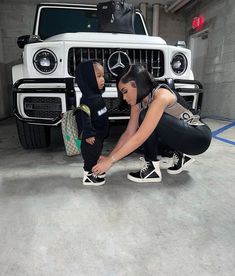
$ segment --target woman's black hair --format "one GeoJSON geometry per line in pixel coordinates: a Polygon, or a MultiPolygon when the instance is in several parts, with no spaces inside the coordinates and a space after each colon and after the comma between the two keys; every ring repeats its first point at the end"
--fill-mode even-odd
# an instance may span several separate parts
{"type": "Polygon", "coordinates": [[[133,81],[136,83],[137,91],[137,103],[140,103],[152,90],[156,85],[156,82],[151,74],[147,71],[145,67],[139,64],[135,64],[130,66],[128,71],[117,79],[117,85],[120,81],[124,83],[128,83],[129,81],[133,81]]]}

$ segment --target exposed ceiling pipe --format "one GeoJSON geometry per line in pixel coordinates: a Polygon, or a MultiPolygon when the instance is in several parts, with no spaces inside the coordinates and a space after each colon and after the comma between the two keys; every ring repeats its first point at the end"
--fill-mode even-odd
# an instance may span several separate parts
{"type": "Polygon", "coordinates": [[[184,6],[191,1],[193,0],[178,0],[176,1],[170,5],[165,9],[166,12],[170,12],[174,13],[175,12],[184,6]]]}
{"type": "Polygon", "coordinates": [[[159,15],[160,5],[158,4],[154,4],[153,7],[153,14],[152,29],[152,35],[154,36],[158,36],[159,34],[159,15]]]}
{"type": "Polygon", "coordinates": [[[147,2],[141,2],[140,5],[140,10],[145,20],[146,20],[146,14],[147,6],[147,2]]]}

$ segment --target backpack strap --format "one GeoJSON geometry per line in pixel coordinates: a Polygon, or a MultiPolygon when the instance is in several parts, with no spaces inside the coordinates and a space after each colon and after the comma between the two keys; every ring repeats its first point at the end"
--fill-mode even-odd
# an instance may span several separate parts
{"type": "Polygon", "coordinates": [[[82,110],[84,112],[90,117],[91,115],[90,109],[87,105],[83,104],[81,104],[81,105],[75,108],[73,106],[73,115],[75,115],[75,114],[78,110],[82,110]]]}
{"type": "Polygon", "coordinates": [[[81,104],[79,109],[86,113],[90,118],[91,115],[90,108],[86,105],[85,104],[81,104]]]}

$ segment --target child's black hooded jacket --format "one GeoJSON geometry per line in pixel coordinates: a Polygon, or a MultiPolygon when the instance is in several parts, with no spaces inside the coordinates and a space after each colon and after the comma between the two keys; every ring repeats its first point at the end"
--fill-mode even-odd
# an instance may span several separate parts
{"type": "Polygon", "coordinates": [[[80,100],[80,104],[86,104],[90,109],[91,115],[90,117],[84,112],[79,109],[76,115],[76,119],[78,124],[78,129],[79,135],[82,133],[83,140],[90,137],[95,137],[103,139],[107,136],[108,132],[108,124],[109,126],[107,110],[104,100],[102,96],[102,91],[98,87],[92,61],[88,61],[79,64],[76,71],[76,81],[82,93],[82,97],[80,100]]]}

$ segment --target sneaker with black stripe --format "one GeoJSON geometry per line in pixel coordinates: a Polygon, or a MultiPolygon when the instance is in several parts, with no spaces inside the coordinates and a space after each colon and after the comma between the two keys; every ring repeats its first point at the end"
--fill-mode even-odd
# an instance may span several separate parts
{"type": "Polygon", "coordinates": [[[161,182],[162,178],[160,168],[160,161],[155,161],[147,160],[142,157],[140,157],[140,160],[143,161],[143,168],[140,170],[136,172],[132,172],[128,174],[127,178],[132,181],[135,182],[161,182]]]}
{"type": "Polygon", "coordinates": [[[191,157],[180,152],[175,152],[173,156],[173,166],[169,167],[167,170],[168,173],[171,174],[178,174],[182,172],[187,166],[195,161],[195,159],[191,158],[191,157]]]}
{"type": "Polygon", "coordinates": [[[84,170],[83,185],[98,186],[105,184],[105,178],[98,175],[93,174],[95,173],[89,172],[85,172],[84,170]]]}

